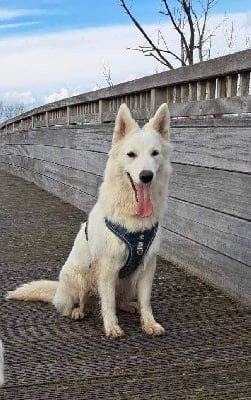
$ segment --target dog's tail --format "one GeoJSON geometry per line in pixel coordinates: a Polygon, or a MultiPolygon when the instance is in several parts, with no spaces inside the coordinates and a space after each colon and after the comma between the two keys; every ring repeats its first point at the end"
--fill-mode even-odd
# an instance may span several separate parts
{"type": "Polygon", "coordinates": [[[15,300],[30,301],[40,301],[44,302],[51,303],[54,297],[58,285],[58,281],[42,280],[37,281],[33,281],[29,283],[23,285],[12,291],[8,291],[6,297],[7,300],[11,299],[15,300]]]}

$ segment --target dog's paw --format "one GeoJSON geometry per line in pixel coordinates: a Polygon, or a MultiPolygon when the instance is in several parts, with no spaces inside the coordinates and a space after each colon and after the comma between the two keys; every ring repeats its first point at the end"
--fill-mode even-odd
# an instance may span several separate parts
{"type": "Polygon", "coordinates": [[[72,309],[71,314],[71,319],[75,320],[79,320],[84,318],[85,314],[84,313],[80,308],[81,307],[76,307],[72,309]]]}
{"type": "Polygon", "coordinates": [[[162,325],[156,322],[152,322],[146,321],[147,322],[142,322],[142,328],[145,333],[152,336],[159,336],[164,334],[165,332],[165,330],[162,325]]]}
{"type": "Polygon", "coordinates": [[[105,332],[107,337],[120,337],[124,335],[124,331],[121,329],[119,325],[115,324],[113,325],[111,325],[105,328],[105,332]]]}
{"type": "Polygon", "coordinates": [[[124,301],[119,304],[119,309],[121,310],[132,314],[139,313],[139,307],[138,302],[134,301],[124,301]]]}

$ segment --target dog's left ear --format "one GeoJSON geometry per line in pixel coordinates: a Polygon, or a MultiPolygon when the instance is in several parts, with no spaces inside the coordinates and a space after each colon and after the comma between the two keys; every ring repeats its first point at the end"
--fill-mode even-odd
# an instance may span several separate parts
{"type": "Polygon", "coordinates": [[[128,133],[138,127],[137,123],[135,121],[132,117],[129,109],[125,103],[122,103],[120,107],[116,118],[114,131],[113,138],[113,143],[115,143],[120,140],[124,138],[128,133]]]}
{"type": "Polygon", "coordinates": [[[149,125],[161,135],[164,139],[168,140],[169,138],[170,117],[168,106],[166,103],[163,103],[158,109],[155,114],[153,118],[149,120],[149,125]]]}

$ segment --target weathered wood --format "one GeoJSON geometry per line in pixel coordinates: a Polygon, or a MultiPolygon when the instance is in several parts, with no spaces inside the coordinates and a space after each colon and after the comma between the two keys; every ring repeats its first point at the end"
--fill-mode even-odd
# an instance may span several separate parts
{"type": "Polygon", "coordinates": [[[251,176],[244,174],[207,168],[177,164],[173,164],[173,170],[170,181],[169,195],[178,199],[199,205],[231,215],[246,219],[251,219],[251,210],[250,206],[251,200],[251,176]]]}
{"type": "MultiPolygon", "coordinates": [[[[193,240],[244,263],[248,264],[251,255],[249,250],[250,228],[250,224],[247,222],[234,217],[211,210],[194,204],[190,204],[170,197],[168,209],[163,221],[166,228],[185,237],[193,240]],[[235,244],[233,247],[233,240],[235,244]]],[[[98,189],[102,181],[101,177],[74,168],[70,168],[50,162],[45,162],[41,160],[26,157],[8,156],[2,156],[2,160],[29,171],[55,180],[72,187],[72,189],[84,192],[92,196],[97,197],[98,189]]]]}
{"type": "Polygon", "coordinates": [[[60,165],[95,174],[100,176],[104,170],[106,163],[108,157],[106,153],[97,153],[92,151],[88,151],[81,149],[70,149],[61,147],[57,147],[40,145],[5,145],[2,151],[2,154],[20,156],[32,158],[39,160],[46,161],[60,165]]]}
{"type": "Polygon", "coordinates": [[[178,163],[195,165],[213,168],[217,168],[234,171],[247,172],[251,172],[251,155],[249,150],[250,140],[250,128],[238,128],[238,133],[235,127],[226,127],[224,128],[201,128],[199,131],[195,128],[173,128],[171,132],[171,140],[174,146],[172,154],[172,161],[178,163]]]}
{"type": "Polygon", "coordinates": [[[212,80],[207,80],[206,86],[207,94],[207,99],[215,99],[216,95],[216,80],[214,79],[210,79],[212,80]]]}
{"type": "Polygon", "coordinates": [[[175,103],[169,104],[170,112],[171,116],[174,117],[202,116],[212,115],[235,114],[251,113],[251,96],[238,96],[230,98],[221,98],[204,100],[196,101],[191,101],[183,103],[175,103]]]}
{"type": "MultiPolygon", "coordinates": [[[[20,135],[21,138],[26,137],[26,135],[28,130],[28,135],[35,132],[40,135],[41,141],[48,131],[52,135],[54,131],[55,136],[61,132],[63,134],[68,134],[71,138],[71,136],[82,132],[84,135],[92,133],[94,135],[102,132],[108,135],[112,133],[114,125],[114,123],[109,124],[88,124],[81,127],[76,125],[68,126],[62,126],[59,131],[58,127],[50,126],[48,130],[45,126],[41,129],[35,129],[25,128],[14,133],[8,124],[5,131],[0,133],[0,140],[3,140],[5,133],[9,133],[10,138],[14,135],[20,135]]],[[[205,128],[214,127],[229,127],[237,129],[242,128],[251,128],[251,118],[246,117],[245,119],[243,115],[242,118],[233,117],[223,118],[207,118],[195,119],[191,118],[171,119],[171,129],[179,127],[185,128],[192,127],[199,129],[203,127],[205,128]]],[[[144,120],[140,125],[145,122],[144,120]]]]}
{"type": "Polygon", "coordinates": [[[34,183],[45,190],[57,196],[63,200],[83,210],[87,213],[89,213],[95,203],[96,198],[84,192],[76,190],[73,190],[72,186],[68,186],[63,183],[46,176],[31,171],[21,167],[14,166],[0,160],[0,168],[12,174],[16,175],[34,183]]]}
{"type": "Polygon", "coordinates": [[[251,268],[231,258],[217,252],[192,240],[185,238],[180,235],[163,228],[162,234],[163,238],[160,253],[164,258],[176,264],[188,269],[196,274],[222,288],[235,295],[243,302],[250,305],[251,303],[251,268]]]}
{"type": "MultiPolygon", "coordinates": [[[[249,206],[251,202],[251,180],[250,176],[246,174],[229,172],[220,170],[173,163],[173,171],[170,182],[170,196],[176,198],[232,215],[243,218],[251,218],[251,210],[249,206]]],[[[1,149],[1,153],[6,155],[23,156],[42,160],[102,176],[105,166],[107,158],[107,153],[98,153],[91,151],[71,149],[66,148],[38,145],[7,145],[1,149]]]]}
{"type": "Polygon", "coordinates": [[[226,92],[226,96],[229,97],[233,97],[237,95],[237,91],[238,75],[229,75],[231,76],[227,76],[227,81],[226,86],[227,84],[226,92]]]}
{"type": "MultiPolygon", "coordinates": [[[[197,126],[186,128],[173,126],[171,133],[171,140],[174,145],[172,153],[172,161],[176,163],[188,164],[214,168],[244,172],[250,172],[251,168],[250,164],[251,158],[249,148],[251,126],[245,127],[238,127],[238,135],[236,132],[236,127],[199,127],[199,132],[197,126]]],[[[106,127],[102,128],[90,127],[79,129],[70,129],[50,130],[46,129],[34,131],[22,132],[5,136],[6,144],[41,144],[54,146],[89,150],[100,152],[109,152],[111,144],[111,138],[112,126],[106,127]]]]}
{"type": "Polygon", "coordinates": [[[248,96],[249,92],[250,84],[250,71],[246,71],[248,72],[244,72],[240,73],[240,86],[239,90],[240,92],[240,96],[248,96]]]}
{"type": "Polygon", "coordinates": [[[237,129],[251,127],[251,118],[248,116],[242,115],[241,118],[238,116],[229,116],[226,118],[202,118],[198,119],[190,118],[179,118],[171,120],[171,129],[179,127],[187,128],[190,127],[194,127],[198,129],[202,127],[229,127],[237,129]]]}
{"type": "Polygon", "coordinates": [[[78,128],[71,128],[49,128],[35,129],[31,131],[23,131],[18,133],[8,134],[4,136],[0,135],[0,139],[10,144],[34,144],[59,147],[64,148],[82,149],[99,152],[101,151],[106,153],[110,150],[111,144],[111,137],[112,127],[109,125],[101,125],[101,126],[78,128]]]}
{"type": "MultiPolygon", "coordinates": [[[[248,74],[251,69],[251,50],[246,50],[241,52],[221,57],[209,61],[196,64],[153,75],[124,83],[116,85],[115,86],[86,93],[66,99],[54,102],[25,113],[8,121],[8,123],[34,115],[45,113],[45,112],[85,103],[96,102],[102,99],[110,99],[113,97],[121,97],[132,94],[143,92],[162,87],[166,87],[173,86],[175,89],[177,86],[203,80],[211,80],[217,77],[223,77],[233,74],[243,73],[248,74]]],[[[247,93],[247,90],[242,90],[241,93],[247,93]]],[[[147,101],[150,107],[149,101],[147,101]]]]}
{"type": "Polygon", "coordinates": [[[44,162],[44,161],[26,157],[10,156],[1,156],[2,161],[22,168],[33,173],[39,174],[58,181],[66,185],[71,186],[73,190],[77,190],[82,191],[94,197],[97,197],[98,189],[102,181],[102,177],[75,169],[62,166],[54,163],[44,162]]]}
{"type": "Polygon", "coordinates": [[[251,251],[250,247],[251,233],[251,223],[228,215],[193,204],[188,203],[177,199],[169,198],[167,211],[164,216],[163,222],[163,226],[169,230],[203,245],[220,253],[230,257],[247,265],[251,265],[251,251]]]}

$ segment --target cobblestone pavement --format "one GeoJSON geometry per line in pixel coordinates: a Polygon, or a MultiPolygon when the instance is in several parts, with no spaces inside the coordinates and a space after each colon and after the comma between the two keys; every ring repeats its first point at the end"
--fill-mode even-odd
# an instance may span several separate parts
{"type": "Polygon", "coordinates": [[[251,399],[250,333],[251,311],[226,296],[220,291],[166,262],[159,260],[157,273],[153,290],[153,309],[158,319],[166,328],[166,335],[159,338],[146,337],[140,330],[138,317],[123,313],[119,314],[120,323],[126,332],[126,336],[117,340],[109,339],[104,336],[101,319],[97,316],[90,317],[80,322],[61,317],[51,305],[36,303],[8,302],[4,300],[5,292],[24,282],[44,278],[55,279],[70,249],[80,223],[85,217],[82,212],[22,179],[0,172],[0,279],[1,283],[0,332],[5,348],[5,365],[6,384],[0,391],[0,399],[8,400],[31,399],[145,399],[189,400],[207,399],[236,400],[251,399]]]}

